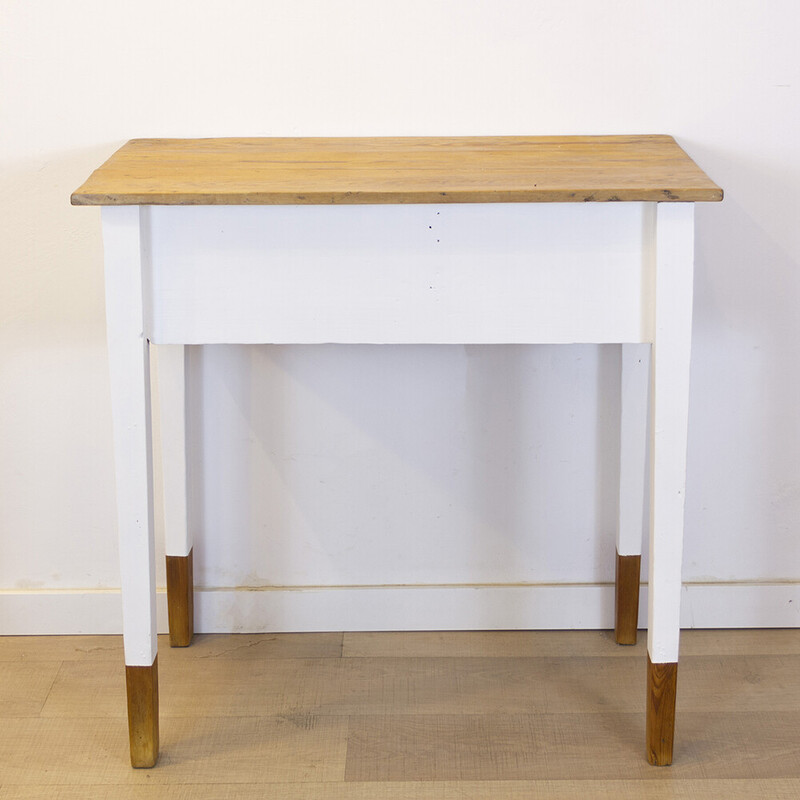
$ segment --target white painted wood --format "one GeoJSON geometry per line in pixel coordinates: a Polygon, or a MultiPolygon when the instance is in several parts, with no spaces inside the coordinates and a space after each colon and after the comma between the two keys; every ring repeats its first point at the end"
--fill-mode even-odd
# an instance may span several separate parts
{"type": "MultiPolygon", "coordinates": [[[[195,590],[196,628],[197,633],[369,630],[474,629],[477,618],[485,629],[608,629],[613,627],[614,587],[608,584],[584,584],[576,585],[347,587],[277,588],[261,591],[246,589],[195,590]]],[[[682,586],[681,628],[800,628],[800,582],[763,583],[715,583],[682,586]]],[[[0,635],[121,634],[121,600],[119,590],[51,591],[0,591],[0,635]]],[[[166,590],[157,591],[158,633],[168,633],[166,590]]],[[[646,627],[647,585],[643,585],[639,627],[646,627]]]]}
{"type": "MultiPolygon", "coordinates": [[[[698,241],[684,578],[711,581],[800,578],[800,424],[800,351],[800,227],[792,187],[800,171],[796,93],[798,4],[785,0],[774,3],[664,3],[656,14],[645,4],[572,2],[498,4],[461,0],[455,20],[451,3],[353,3],[345,15],[340,3],[315,3],[313,14],[300,14],[306,3],[278,15],[272,3],[247,3],[221,26],[218,6],[196,3],[191,15],[162,0],[139,0],[134,14],[126,3],[100,3],[97,13],[75,14],[75,3],[1,3],[5,35],[0,51],[3,81],[2,180],[2,288],[0,296],[0,585],[10,591],[24,585],[50,590],[119,585],[117,543],[108,533],[116,527],[105,327],[100,276],[99,210],[66,207],[66,194],[130,134],[222,136],[239,133],[352,135],[526,131],[546,133],[668,130],[728,192],[726,201],[697,208],[698,241]],[[135,72],[98,68],[125,53],[140,53],[146,40],[159,57],[137,59],[135,72]],[[92,58],[64,56],[91,46],[92,58]],[[413,58],[392,57],[398,42],[413,58]],[[256,78],[263,102],[252,102],[256,78]],[[603,61],[598,69],[597,42],[603,42],[603,61]],[[175,103],[188,94],[203,102],[175,103]],[[742,59],[743,40],[753,56],[742,59]]],[[[615,510],[607,527],[587,530],[578,561],[574,537],[534,517],[529,536],[533,543],[556,539],[555,565],[575,559],[572,580],[607,580],[605,543],[615,530],[615,510]]],[[[565,470],[549,486],[550,507],[617,502],[616,469],[604,485],[576,485],[565,470]]],[[[551,347],[552,368],[563,375],[579,356],[587,366],[604,354],[551,347]]],[[[568,418],[554,418],[552,436],[570,452],[584,445],[568,418]]],[[[269,374],[255,358],[252,380],[279,395],[286,379],[269,374]]],[[[225,517],[228,494],[216,491],[202,501],[209,518],[225,517]]],[[[548,407],[570,402],[575,385],[550,381],[548,407]]],[[[242,546],[243,559],[232,564],[229,584],[245,583],[253,566],[242,546]]],[[[778,607],[759,595],[756,624],[769,624],[778,607]]],[[[439,350],[428,369],[450,373],[450,355],[439,350]]],[[[482,374],[486,386],[503,385],[507,374],[498,368],[482,374]]],[[[374,553],[355,553],[366,573],[381,563],[374,553]]],[[[374,400],[367,365],[359,381],[367,404],[374,400]]],[[[403,496],[388,502],[386,514],[405,516],[403,496]]],[[[404,364],[405,355],[386,351],[386,371],[404,364]]],[[[332,368],[314,385],[330,395],[332,368]]],[[[386,417],[402,414],[404,397],[386,407],[386,417]]],[[[263,418],[263,408],[253,407],[242,427],[263,418]]],[[[250,387],[243,385],[231,400],[244,406],[250,387]]],[[[307,451],[289,452],[301,467],[309,462],[307,451]]],[[[486,469],[490,481],[503,467],[497,460],[486,469]]],[[[293,502],[289,490],[275,493],[283,506],[293,502]]],[[[210,370],[192,388],[219,378],[210,370]]],[[[349,495],[338,510],[347,517],[349,495]]]]}
{"type": "Polygon", "coordinates": [[[147,210],[136,207],[107,207],[102,209],[109,363],[112,403],[119,531],[125,661],[129,666],[151,666],[157,653],[156,628],[154,539],[153,530],[152,461],[149,366],[149,343],[144,335],[143,272],[142,266],[148,255],[140,229],[146,225],[147,210]]]}
{"type": "Polygon", "coordinates": [[[185,378],[186,348],[182,345],[161,345],[155,348],[160,408],[162,473],[163,477],[164,535],[166,555],[185,557],[193,547],[187,519],[187,472],[186,449],[185,378]]]}
{"type": "Polygon", "coordinates": [[[652,354],[651,455],[651,490],[648,625],[648,649],[652,663],[678,662],[685,487],[692,316],[694,241],[694,203],[664,203],[658,205],[656,239],[656,291],[655,334],[652,354]]]}
{"type": "MultiPolygon", "coordinates": [[[[653,232],[652,204],[568,205],[514,205],[290,207],[190,207],[141,209],[141,233],[129,209],[109,218],[109,308],[125,303],[124,324],[116,323],[119,345],[112,361],[129,364],[134,330],[145,361],[124,374],[135,383],[114,392],[136,399],[139,382],[147,390],[147,332],[165,344],[165,495],[178,494],[166,499],[168,524],[180,541],[168,544],[187,554],[184,395],[184,342],[312,341],[378,342],[640,342],[655,338],[652,508],[650,635],[651,658],[657,662],[677,659],[689,352],[691,328],[693,206],[662,206],[657,209],[655,258],[650,257],[645,235],[653,232]]],[[[630,361],[622,376],[624,413],[633,416],[621,439],[621,547],[636,550],[635,517],[641,518],[642,479],[632,475],[642,463],[647,345],[628,349],[630,361]]],[[[152,520],[146,536],[123,533],[123,595],[148,594],[150,615],[153,620],[152,520]],[[150,585],[135,580],[149,559],[150,585]]],[[[140,607],[126,618],[126,651],[150,664],[155,651],[152,625],[148,652],[140,607]]],[[[123,417],[143,415],[145,431],[149,426],[147,403],[123,410],[123,417]]],[[[148,458],[139,457],[149,491],[148,458]]],[[[132,507],[126,507],[128,518],[141,519],[132,507]]],[[[138,468],[122,463],[119,474],[138,468]]],[[[144,502],[152,516],[152,498],[144,502]]]]}
{"type": "Polygon", "coordinates": [[[651,326],[642,260],[643,220],[649,203],[601,203],[597,204],[472,204],[381,206],[152,207],[154,310],[151,340],[156,343],[273,343],[365,342],[384,343],[645,342],[651,326]]]}
{"type": "Polygon", "coordinates": [[[620,435],[619,522],[617,532],[617,552],[622,556],[641,555],[645,527],[644,520],[647,487],[646,478],[647,425],[649,413],[650,355],[651,345],[645,344],[623,344],[621,350],[620,435]]]}

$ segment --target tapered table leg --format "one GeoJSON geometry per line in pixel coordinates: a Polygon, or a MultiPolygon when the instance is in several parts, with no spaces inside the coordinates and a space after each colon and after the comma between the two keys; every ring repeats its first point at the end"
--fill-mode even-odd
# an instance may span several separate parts
{"type": "Polygon", "coordinates": [[[690,203],[660,203],[657,208],[655,296],[656,300],[652,374],[650,548],[648,610],[647,757],[654,766],[672,764],[675,720],[675,699],[680,630],[681,573],[685,497],[693,282],[694,208],[690,203]]]}
{"type": "Polygon", "coordinates": [[[152,767],[158,758],[158,696],[151,432],[149,354],[143,299],[141,225],[148,211],[135,206],[105,207],[102,213],[106,276],[106,304],[119,529],[124,647],[127,685],[131,764],[135,767],[152,767]]]}
{"type": "Polygon", "coordinates": [[[648,402],[650,375],[650,344],[623,344],[621,348],[620,435],[620,478],[615,589],[615,637],[618,644],[635,644],[637,640],[640,586],[640,573],[646,491],[646,465],[648,402]]]}
{"type": "Polygon", "coordinates": [[[163,501],[164,505],[167,588],[170,644],[173,648],[191,645],[194,629],[193,577],[192,540],[188,524],[187,505],[186,430],[185,395],[187,347],[180,345],[158,345],[157,352],[159,393],[161,414],[162,469],[164,486],[163,501]]]}

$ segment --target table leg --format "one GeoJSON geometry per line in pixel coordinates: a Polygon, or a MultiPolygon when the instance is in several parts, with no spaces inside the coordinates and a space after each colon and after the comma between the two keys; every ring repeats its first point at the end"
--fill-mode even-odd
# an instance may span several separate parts
{"type": "Polygon", "coordinates": [[[667,765],[672,762],[675,715],[675,703],[680,627],[681,570],[685,491],[693,284],[694,208],[692,203],[662,203],[657,206],[655,307],[655,325],[651,377],[651,485],[647,701],[647,756],[652,765],[667,765]]]}
{"type": "Polygon", "coordinates": [[[157,350],[158,378],[161,418],[162,468],[163,472],[167,592],[170,646],[183,647],[191,644],[194,630],[193,591],[193,558],[192,543],[187,520],[187,494],[185,396],[185,379],[186,347],[182,345],[158,345],[157,350]]]}
{"type": "Polygon", "coordinates": [[[124,648],[125,656],[131,762],[134,767],[149,767],[155,765],[158,755],[158,695],[152,476],[149,359],[149,343],[145,335],[140,224],[139,207],[109,207],[103,209],[103,233],[106,273],[106,306],[119,525],[124,648]]]}
{"type": "Polygon", "coordinates": [[[636,644],[639,607],[641,554],[644,514],[648,403],[648,394],[650,375],[650,344],[623,344],[621,351],[620,477],[615,590],[615,637],[618,644],[636,644]]]}

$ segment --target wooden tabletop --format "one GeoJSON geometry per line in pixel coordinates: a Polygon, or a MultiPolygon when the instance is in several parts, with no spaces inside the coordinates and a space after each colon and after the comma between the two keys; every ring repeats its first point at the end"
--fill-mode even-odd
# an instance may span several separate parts
{"type": "Polygon", "coordinates": [[[722,200],[722,190],[689,158],[670,135],[639,136],[541,137],[494,137],[137,139],[126,143],[71,196],[74,205],[377,204],[472,202],[706,201],[722,200]]]}

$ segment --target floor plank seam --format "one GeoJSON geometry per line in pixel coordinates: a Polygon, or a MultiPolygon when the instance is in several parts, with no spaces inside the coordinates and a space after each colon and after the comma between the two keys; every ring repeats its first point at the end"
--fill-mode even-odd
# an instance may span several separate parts
{"type": "Polygon", "coordinates": [[[42,717],[55,685],[64,668],[65,661],[61,660],[59,665],[47,690],[43,701],[38,711],[38,716],[42,717]]]}

